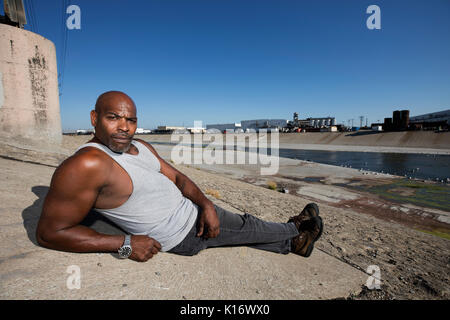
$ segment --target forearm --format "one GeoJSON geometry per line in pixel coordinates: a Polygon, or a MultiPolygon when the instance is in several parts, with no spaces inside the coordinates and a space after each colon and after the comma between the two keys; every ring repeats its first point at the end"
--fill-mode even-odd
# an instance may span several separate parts
{"type": "Polygon", "coordinates": [[[176,179],[176,184],[184,196],[189,199],[200,207],[204,209],[208,207],[213,207],[213,204],[203,193],[195,184],[194,182],[184,175],[180,173],[176,179]]]}
{"type": "Polygon", "coordinates": [[[201,213],[200,218],[197,225],[197,237],[213,238],[217,237],[220,232],[220,223],[214,205],[192,181],[181,173],[177,175],[176,184],[180,189],[185,197],[187,197],[201,208],[201,213]]]}
{"type": "Polygon", "coordinates": [[[107,235],[99,233],[89,227],[78,225],[73,227],[52,232],[37,232],[37,240],[40,245],[44,247],[56,250],[71,252],[86,252],[84,253],[93,252],[117,252],[118,248],[122,246],[124,239],[124,235],[107,235]]]}

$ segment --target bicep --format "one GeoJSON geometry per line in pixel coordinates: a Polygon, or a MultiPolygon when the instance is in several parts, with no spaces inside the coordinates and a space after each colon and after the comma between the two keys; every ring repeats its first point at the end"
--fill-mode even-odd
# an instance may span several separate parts
{"type": "Polygon", "coordinates": [[[84,170],[76,171],[75,168],[69,166],[58,168],[51,181],[50,189],[44,202],[42,213],[38,228],[44,229],[48,231],[57,231],[63,229],[72,227],[80,223],[86,216],[94,204],[98,194],[99,188],[98,183],[90,177],[89,173],[84,170]]]}

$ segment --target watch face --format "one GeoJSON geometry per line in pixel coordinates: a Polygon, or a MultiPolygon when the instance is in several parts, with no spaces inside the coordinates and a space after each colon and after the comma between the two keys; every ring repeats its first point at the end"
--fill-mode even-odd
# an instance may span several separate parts
{"type": "Polygon", "coordinates": [[[128,258],[131,254],[132,251],[130,246],[124,246],[120,248],[118,252],[120,257],[124,258],[128,258]]]}

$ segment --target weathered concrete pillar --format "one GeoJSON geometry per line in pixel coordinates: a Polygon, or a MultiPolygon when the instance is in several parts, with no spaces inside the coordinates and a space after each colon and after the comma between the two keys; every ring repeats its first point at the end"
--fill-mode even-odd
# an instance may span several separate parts
{"type": "Polygon", "coordinates": [[[6,144],[26,149],[33,149],[33,146],[38,151],[45,149],[56,151],[54,147],[60,145],[62,137],[59,100],[56,52],[54,44],[49,40],[39,35],[29,31],[0,23],[0,142],[6,144]]]}
{"type": "Polygon", "coordinates": [[[0,24],[0,76],[1,80],[0,89],[0,130],[15,137],[36,140],[43,140],[52,143],[60,143],[62,138],[60,115],[56,53],[54,44],[49,40],[37,34],[18,28],[7,25],[0,24]]]}

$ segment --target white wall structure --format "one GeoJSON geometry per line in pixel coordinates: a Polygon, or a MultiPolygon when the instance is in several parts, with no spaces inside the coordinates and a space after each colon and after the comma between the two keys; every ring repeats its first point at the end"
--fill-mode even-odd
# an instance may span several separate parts
{"type": "Polygon", "coordinates": [[[10,140],[19,141],[26,144],[60,144],[62,139],[58,85],[56,53],[54,44],[49,40],[35,33],[0,23],[0,135],[10,140]]]}
{"type": "Polygon", "coordinates": [[[150,129],[138,128],[137,128],[135,132],[135,134],[146,134],[151,133],[151,130],[150,129]]]}
{"type": "Polygon", "coordinates": [[[234,130],[242,127],[240,123],[229,123],[227,124],[208,124],[206,125],[206,129],[217,129],[223,132],[224,131],[227,129],[231,129],[234,130]]]}

